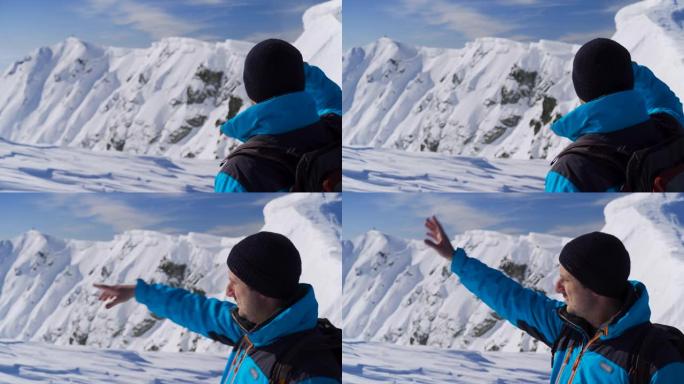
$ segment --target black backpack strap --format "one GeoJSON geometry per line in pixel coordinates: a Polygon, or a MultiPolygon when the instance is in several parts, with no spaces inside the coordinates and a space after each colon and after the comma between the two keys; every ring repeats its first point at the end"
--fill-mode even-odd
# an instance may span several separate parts
{"type": "Polygon", "coordinates": [[[318,319],[317,326],[311,330],[301,332],[296,342],[288,350],[284,355],[280,357],[273,366],[270,376],[270,382],[279,384],[282,383],[288,383],[289,377],[293,370],[293,363],[300,353],[307,351],[328,351],[332,349],[341,365],[341,346],[342,330],[336,327],[327,319],[318,319]]]}
{"type": "Polygon", "coordinates": [[[573,154],[583,156],[591,159],[595,159],[609,165],[622,173],[624,173],[631,154],[624,146],[618,147],[609,144],[594,135],[586,135],[581,137],[575,142],[571,144],[567,147],[559,154],[554,159],[551,164],[555,164],[560,158],[569,154],[573,154]]]}
{"type": "Polygon", "coordinates": [[[637,337],[637,341],[631,353],[629,376],[630,384],[649,384],[651,379],[651,371],[659,356],[663,351],[674,349],[677,361],[684,361],[684,334],[678,329],[674,327],[662,324],[655,324],[648,322],[647,324],[637,337]]]}
{"type": "Polygon", "coordinates": [[[646,356],[646,349],[648,342],[648,336],[652,333],[653,327],[652,323],[648,322],[636,335],[636,342],[635,342],[629,357],[629,366],[630,368],[628,372],[629,380],[630,384],[639,384],[643,383],[648,384],[650,380],[650,368],[646,356]]]}

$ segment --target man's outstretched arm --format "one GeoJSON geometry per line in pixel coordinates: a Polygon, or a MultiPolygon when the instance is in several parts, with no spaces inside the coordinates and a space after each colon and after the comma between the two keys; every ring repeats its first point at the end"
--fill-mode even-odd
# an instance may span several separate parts
{"type": "Polygon", "coordinates": [[[550,346],[560,334],[562,323],[555,310],[563,303],[551,299],[541,293],[522,287],[519,283],[508,277],[500,271],[489,267],[478,260],[467,256],[462,248],[454,249],[449,242],[448,238],[437,218],[433,217],[426,220],[426,226],[428,230],[426,244],[434,249],[442,256],[451,261],[451,270],[457,275],[464,286],[502,317],[546,344],[550,346]]]}
{"type": "Polygon", "coordinates": [[[244,331],[232,318],[231,311],[236,304],[196,294],[180,288],[173,288],[160,284],[148,284],[139,278],[136,285],[122,285],[112,286],[96,284],[95,286],[102,290],[99,299],[104,301],[111,300],[106,306],[106,309],[135,297],[136,301],[147,306],[149,310],[158,316],[166,318],[190,330],[211,338],[222,336],[235,343],[244,335],[244,331]]]}

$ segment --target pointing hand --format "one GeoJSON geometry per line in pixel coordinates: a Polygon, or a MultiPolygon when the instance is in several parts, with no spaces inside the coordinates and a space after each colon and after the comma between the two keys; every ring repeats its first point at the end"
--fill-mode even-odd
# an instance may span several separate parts
{"type": "Polygon", "coordinates": [[[127,301],[134,297],[135,293],[135,285],[114,285],[94,284],[95,287],[101,290],[100,294],[98,298],[101,301],[110,301],[104,306],[109,309],[116,305],[127,301]]]}

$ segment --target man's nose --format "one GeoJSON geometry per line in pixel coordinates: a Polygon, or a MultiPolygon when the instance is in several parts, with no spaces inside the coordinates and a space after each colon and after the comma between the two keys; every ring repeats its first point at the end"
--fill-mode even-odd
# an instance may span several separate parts
{"type": "Polygon", "coordinates": [[[564,289],[562,284],[561,284],[560,280],[558,280],[555,285],[555,289],[557,293],[563,294],[564,293],[564,289]]]}

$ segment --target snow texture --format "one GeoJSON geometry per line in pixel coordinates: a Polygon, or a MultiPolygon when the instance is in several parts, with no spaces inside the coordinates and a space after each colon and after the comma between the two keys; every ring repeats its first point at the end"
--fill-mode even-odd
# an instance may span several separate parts
{"type": "Polygon", "coordinates": [[[117,349],[100,350],[81,346],[57,346],[33,342],[25,342],[6,340],[0,340],[0,383],[29,384],[38,382],[87,384],[94,383],[128,384],[133,383],[165,384],[178,383],[219,383],[225,362],[225,356],[215,354],[150,352],[139,352],[117,349]]]}
{"type": "Polygon", "coordinates": [[[544,179],[550,163],[545,160],[508,160],[463,156],[446,156],[440,154],[365,147],[343,147],[343,183],[345,192],[416,192],[420,191],[451,192],[521,192],[544,191],[544,179]]]}
{"type": "MultiPolygon", "coordinates": [[[[92,283],[119,284],[134,283],[137,278],[184,288],[207,296],[225,299],[224,292],[228,281],[226,258],[230,250],[240,239],[193,233],[185,235],[171,235],[145,230],[132,230],[117,235],[110,241],[92,241],[59,239],[36,231],[29,231],[14,239],[0,242],[0,338],[62,345],[83,345],[91,347],[173,352],[196,351],[226,351],[227,347],[202,337],[154,315],[134,300],[108,310],[97,299],[97,290],[92,283]]],[[[281,233],[290,238],[301,253],[303,270],[301,281],[313,284],[319,304],[319,316],[330,318],[334,324],[341,324],[340,296],[341,292],[341,253],[339,237],[341,221],[341,196],[333,194],[292,194],[271,201],[264,208],[264,230],[281,233]]]]}
{"type": "Polygon", "coordinates": [[[214,177],[218,169],[218,160],[176,159],[155,156],[147,156],[113,152],[96,152],[84,149],[42,145],[19,144],[0,139],[0,191],[74,192],[212,192],[214,177]]]}
{"type": "MultiPolygon", "coordinates": [[[[187,184],[198,190],[206,190],[214,180],[203,175],[218,172],[218,163],[210,173],[208,161],[200,162],[189,171],[176,172],[173,159],[222,159],[240,143],[219,134],[219,125],[251,105],[242,82],[243,61],[253,43],[229,40],[213,43],[187,38],[165,38],[144,49],[102,47],[71,37],[53,46],[40,48],[8,67],[0,77],[0,137],[6,140],[0,144],[3,152],[19,155],[22,168],[41,170],[27,175],[13,168],[17,164],[3,159],[0,180],[6,181],[4,187],[14,190],[72,191],[81,190],[152,191],[183,189],[187,184]],[[108,163],[113,159],[124,159],[122,169],[151,169],[152,175],[136,180],[134,174],[119,174],[120,168],[108,163]],[[47,150],[40,156],[33,156],[43,148],[22,146],[13,143],[56,146],[73,148],[71,152],[54,148],[47,150]],[[129,155],[145,155],[149,157],[115,157],[100,155],[102,151],[123,152],[129,155]],[[48,167],[55,167],[65,182],[55,182],[55,173],[48,167]],[[166,181],[171,185],[152,186],[153,180],[166,181]],[[91,155],[76,148],[97,151],[91,155]],[[178,179],[154,176],[158,173],[178,179]],[[94,160],[85,164],[80,157],[94,160]]],[[[341,0],[334,0],[311,7],[303,15],[304,31],[294,44],[301,50],[306,60],[320,67],[339,85],[341,78],[341,0]]]]}
{"type": "Polygon", "coordinates": [[[348,384],[389,383],[417,383],[422,384],[445,383],[455,384],[490,383],[495,384],[515,383],[542,384],[549,382],[549,357],[532,353],[487,353],[468,351],[448,350],[413,346],[407,347],[369,342],[359,342],[343,341],[343,382],[348,384]]]}
{"type": "MultiPolygon", "coordinates": [[[[343,287],[344,337],[349,340],[382,342],[403,345],[421,345],[482,351],[502,351],[509,352],[528,351],[547,352],[548,348],[501,318],[462,286],[445,261],[421,241],[396,238],[376,231],[370,231],[352,241],[345,241],[343,261],[343,287]]],[[[602,231],[613,234],[622,240],[631,256],[632,264],[630,279],[642,281],[649,291],[652,321],[669,324],[684,330],[684,308],[680,305],[684,284],[680,277],[684,272],[684,228],[680,221],[684,216],[684,197],[677,195],[634,194],[608,202],[604,210],[606,223],[602,231]]],[[[563,300],[553,289],[558,276],[558,255],[563,245],[570,239],[547,234],[510,235],[497,232],[476,230],[458,234],[451,243],[456,247],[463,247],[468,254],[505,273],[525,286],[543,292],[556,299],[563,300]]]]}

